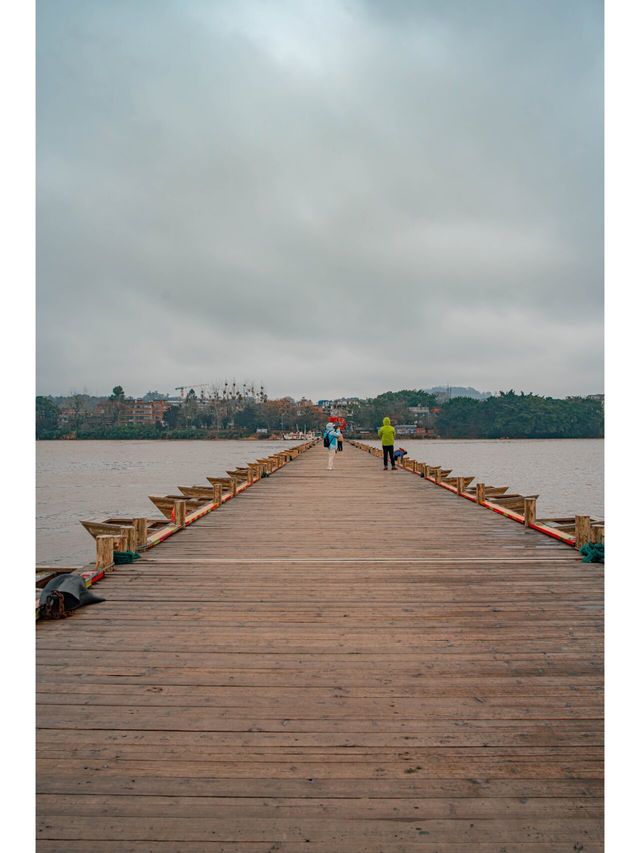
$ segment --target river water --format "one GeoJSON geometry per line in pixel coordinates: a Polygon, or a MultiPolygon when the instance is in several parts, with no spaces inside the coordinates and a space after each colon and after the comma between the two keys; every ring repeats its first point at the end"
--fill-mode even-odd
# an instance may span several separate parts
{"type": "MultiPolygon", "coordinates": [[[[93,540],[80,524],[81,519],[144,515],[156,517],[160,514],[147,498],[149,494],[176,494],[178,485],[207,484],[206,476],[224,476],[226,470],[292,445],[285,441],[222,441],[59,441],[37,442],[37,562],[54,565],[81,565],[93,560],[95,551],[93,540]]],[[[602,519],[604,511],[603,483],[604,441],[596,439],[566,440],[400,440],[395,445],[404,447],[413,459],[453,469],[453,475],[473,475],[488,484],[510,486],[509,491],[538,495],[538,513],[539,517],[587,514],[602,519]]]]}
{"type": "Polygon", "coordinates": [[[451,476],[475,476],[477,481],[497,486],[509,485],[509,492],[538,496],[537,517],[571,516],[577,514],[585,514],[601,520],[604,513],[604,439],[478,440],[413,440],[398,438],[395,446],[406,449],[410,457],[418,461],[453,469],[451,476]]]}

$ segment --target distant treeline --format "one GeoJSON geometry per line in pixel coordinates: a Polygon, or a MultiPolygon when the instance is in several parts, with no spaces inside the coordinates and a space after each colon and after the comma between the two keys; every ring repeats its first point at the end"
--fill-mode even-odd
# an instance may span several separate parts
{"type": "Polygon", "coordinates": [[[437,434],[444,438],[598,438],[604,436],[604,411],[600,400],[577,397],[558,399],[508,391],[484,400],[457,397],[443,404],[437,418],[437,434]]]}
{"type": "MultiPolygon", "coordinates": [[[[445,438],[585,438],[602,437],[604,432],[604,415],[602,403],[596,399],[574,397],[559,399],[509,391],[484,399],[457,397],[441,402],[433,393],[417,390],[401,390],[366,399],[350,399],[343,411],[351,435],[375,435],[384,417],[389,417],[395,425],[417,425],[422,435],[445,438]]],[[[95,416],[93,402],[78,395],[69,407],[59,408],[51,398],[36,397],[36,437],[40,439],[73,438],[84,439],[182,439],[263,437],[297,429],[322,430],[328,414],[308,400],[294,401],[291,397],[257,403],[249,401],[228,410],[199,401],[191,391],[181,406],[168,408],[161,420],[151,424],[122,423],[128,404],[118,385],[100,417],[95,416]]]]}

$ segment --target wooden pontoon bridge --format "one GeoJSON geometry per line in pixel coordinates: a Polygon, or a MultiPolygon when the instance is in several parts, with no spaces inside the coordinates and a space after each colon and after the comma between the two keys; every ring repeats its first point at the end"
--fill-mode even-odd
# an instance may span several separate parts
{"type": "Polygon", "coordinates": [[[328,472],[323,446],[310,443],[154,500],[160,519],[104,519],[84,524],[96,539],[96,565],[82,570],[87,584],[95,582],[106,602],[76,611],[69,619],[38,623],[38,851],[54,853],[170,853],[303,853],[568,853],[602,851],[603,700],[602,696],[603,566],[583,563],[574,545],[603,538],[602,528],[583,517],[564,523],[536,520],[534,495],[502,505],[507,488],[447,479],[450,473],[406,459],[401,472],[384,473],[375,448],[349,443],[328,472]],[[113,566],[113,549],[141,552],[135,564],[113,566]]]}

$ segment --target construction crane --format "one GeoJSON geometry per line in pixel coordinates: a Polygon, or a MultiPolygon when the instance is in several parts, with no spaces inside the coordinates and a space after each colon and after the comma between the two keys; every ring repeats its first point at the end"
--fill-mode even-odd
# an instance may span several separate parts
{"type": "Polygon", "coordinates": [[[180,390],[180,397],[184,397],[185,390],[189,390],[197,388],[201,388],[210,387],[209,383],[203,383],[199,384],[182,386],[177,386],[174,390],[180,390]]]}

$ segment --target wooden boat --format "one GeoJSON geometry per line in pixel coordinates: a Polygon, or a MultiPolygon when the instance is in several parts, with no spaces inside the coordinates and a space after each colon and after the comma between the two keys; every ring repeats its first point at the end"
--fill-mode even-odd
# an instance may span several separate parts
{"type": "Polygon", "coordinates": [[[117,525],[105,521],[93,520],[82,520],[81,523],[88,532],[95,538],[99,535],[113,535],[117,536],[121,534],[121,529],[122,525],[117,525]]]}
{"type": "MultiPolygon", "coordinates": [[[[110,517],[103,520],[85,520],[80,522],[90,534],[94,538],[100,535],[120,535],[122,526],[129,526],[133,524],[133,518],[127,517],[110,517]]],[[[167,524],[166,519],[159,519],[147,519],[147,529],[148,533],[155,532],[163,527],[167,524]]]]}
{"type": "Polygon", "coordinates": [[[189,487],[185,486],[178,486],[178,488],[183,495],[190,498],[207,498],[210,500],[214,500],[215,492],[213,486],[194,486],[189,487]]]}
{"type": "MultiPolygon", "coordinates": [[[[450,485],[457,486],[458,477],[446,477],[441,480],[450,485]]],[[[476,477],[470,476],[461,478],[463,481],[463,490],[466,491],[467,487],[476,477]]]]}
{"type": "MultiPolygon", "coordinates": [[[[96,519],[80,521],[81,523],[93,538],[102,535],[120,536],[122,532],[122,528],[132,526],[134,522],[134,517],[110,517],[101,521],[96,519]]],[[[167,527],[168,523],[166,518],[147,518],[147,536],[150,536],[167,527]]]]}
{"type": "Polygon", "coordinates": [[[211,498],[185,498],[185,495],[181,494],[179,495],[155,496],[149,496],[149,498],[160,511],[167,519],[172,520],[172,514],[174,510],[175,500],[186,500],[186,509],[188,514],[211,502],[211,498]]]}
{"type": "Polygon", "coordinates": [[[48,582],[58,575],[63,574],[72,573],[78,570],[78,566],[70,567],[56,567],[36,566],[35,585],[38,590],[44,588],[48,582]]]}
{"type": "MultiPolygon", "coordinates": [[[[575,535],[576,529],[575,516],[571,517],[558,517],[537,519],[538,523],[542,524],[558,531],[575,535]]],[[[604,534],[604,521],[590,518],[590,526],[593,531],[597,527],[603,538],[604,534]]]]}
{"type": "Polygon", "coordinates": [[[491,503],[494,503],[504,508],[520,514],[524,513],[524,505],[525,497],[538,499],[538,495],[533,495],[525,496],[518,494],[502,494],[504,495],[495,496],[486,499],[491,503]]]}
{"type": "MultiPolygon", "coordinates": [[[[502,495],[507,492],[509,486],[497,486],[485,485],[485,497],[502,495]]],[[[476,486],[473,486],[467,489],[468,493],[474,494],[478,491],[476,486]]]]}

